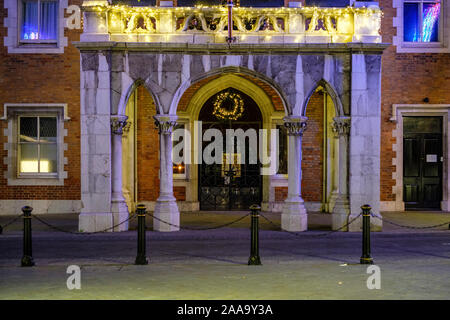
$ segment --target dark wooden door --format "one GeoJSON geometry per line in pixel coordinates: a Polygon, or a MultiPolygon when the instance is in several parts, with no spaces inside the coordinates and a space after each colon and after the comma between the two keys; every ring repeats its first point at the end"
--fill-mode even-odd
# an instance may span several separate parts
{"type": "Polygon", "coordinates": [[[423,209],[430,208],[439,209],[442,198],[442,117],[403,117],[404,128],[403,151],[403,169],[404,200],[406,209],[423,209]]]}

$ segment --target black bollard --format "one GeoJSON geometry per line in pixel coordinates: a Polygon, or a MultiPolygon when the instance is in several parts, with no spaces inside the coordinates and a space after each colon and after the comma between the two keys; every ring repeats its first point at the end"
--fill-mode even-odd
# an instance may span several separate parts
{"type": "Polygon", "coordinates": [[[29,267],[35,265],[32,255],[32,240],[31,217],[31,213],[33,208],[29,206],[25,206],[22,208],[23,214],[24,227],[23,232],[23,256],[21,262],[21,267],[29,267]]]}
{"type": "Polygon", "coordinates": [[[146,214],[146,209],[145,205],[141,204],[137,205],[138,227],[138,239],[137,256],[135,262],[136,265],[147,265],[148,261],[146,257],[146,220],[145,222],[146,214]]]}
{"type": "Polygon", "coordinates": [[[370,255],[371,250],[370,245],[370,221],[371,209],[370,205],[366,204],[362,206],[361,205],[363,220],[363,230],[362,235],[363,239],[362,244],[362,255],[360,259],[360,264],[373,264],[373,260],[370,255]]]}
{"type": "Polygon", "coordinates": [[[250,257],[248,263],[248,265],[261,265],[261,263],[259,255],[259,221],[258,223],[259,216],[260,206],[259,206],[255,204],[250,207],[251,213],[251,246],[250,257]]]}
{"type": "MultiPolygon", "coordinates": [[[[3,232],[3,228],[0,224],[0,234],[4,233],[3,232]]],[[[449,228],[450,228],[450,227],[449,226],[449,228]]]]}

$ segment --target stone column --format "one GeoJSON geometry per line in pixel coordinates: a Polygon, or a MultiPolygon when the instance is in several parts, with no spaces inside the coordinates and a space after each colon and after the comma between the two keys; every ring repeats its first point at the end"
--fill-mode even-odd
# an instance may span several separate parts
{"type": "MultiPolygon", "coordinates": [[[[338,184],[338,193],[333,210],[332,221],[332,229],[335,230],[340,228],[348,222],[348,218],[350,214],[350,208],[348,190],[348,155],[349,147],[350,121],[350,117],[334,117],[332,125],[332,129],[339,143],[338,152],[338,163],[339,167],[338,184]]],[[[346,231],[349,229],[345,228],[340,231],[346,231]]]]}
{"type": "Polygon", "coordinates": [[[285,117],[284,119],[289,138],[288,181],[288,196],[283,205],[281,219],[282,229],[290,231],[303,231],[307,230],[307,214],[301,194],[301,179],[302,173],[301,169],[302,155],[302,136],[307,124],[306,121],[308,117],[296,116],[285,117]]]}
{"type": "MultiPolygon", "coordinates": [[[[123,195],[122,186],[122,134],[127,122],[128,117],[124,115],[115,115],[111,117],[111,124],[112,164],[112,183],[111,206],[111,210],[113,218],[113,225],[116,225],[127,219],[129,214],[125,199],[123,195]]],[[[113,229],[115,231],[128,231],[128,221],[113,229]]]]}
{"type": "MultiPolygon", "coordinates": [[[[173,192],[173,174],[172,151],[172,131],[176,123],[177,116],[171,115],[154,115],[155,123],[159,131],[160,143],[160,193],[155,206],[154,216],[160,219],[175,225],[179,225],[180,221],[180,215],[176,201],[173,192]]],[[[179,228],[169,225],[154,218],[153,224],[156,231],[178,231],[179,228]]]]}
{"type": "MultiPolygon", "coordinates": [[[[365,204],[369,204],[372,208],[372,212],[378,215],[380,211],[380,157],[381,151],[380,147],[381,139],[381,55],[374,55],[354,53],[352,57],[351,90],[351,126],[349,146],[349,195],[351,212],[350,219],[358,215],[361,211],[360,207],[365,204]]],[[[371,231],[380,231],[383,223],[378,219],[371,219],[371,231]]],[[[359,218],[349,226],[349,231],[360,231],[362,218],[359,218]]]]}

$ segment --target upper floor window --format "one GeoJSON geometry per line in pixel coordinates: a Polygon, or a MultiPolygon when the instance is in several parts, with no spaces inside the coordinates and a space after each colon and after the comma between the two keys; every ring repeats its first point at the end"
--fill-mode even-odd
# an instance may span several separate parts
{"type": "Polygon", "coordinates": [[[58,22],[58,2],[49,0],[21,0],[20,20],[20,42],[57,42],[58,29],[57,31],[58,22]]]}
{"type": "Polygon", "coordinates": [[[404,13],[403,11],[404,28],[403,41],[408,42],[420,42],[424,43],[435,42],[440,42],[440,35],[441,1],[425,1],[404,1],[404,13]]]}
{"type": "Polygon", "coordinates": [[[7,35],[4,39],[4,46],[8,48],[8,53],[29,54],[51,54],[64,53],[64,47],[68,45],[67,37],[64,36],[64,27],[66,22],[64,16],[65,9],[68,8],[68,0],[3,0],[4,7],[7,11],[7,15],[4,19],[3,24],[7,29],[7,35]]]}

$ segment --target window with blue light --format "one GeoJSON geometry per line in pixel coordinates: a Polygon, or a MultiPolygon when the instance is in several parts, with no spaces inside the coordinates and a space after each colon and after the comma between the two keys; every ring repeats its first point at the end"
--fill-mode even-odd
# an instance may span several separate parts
{"type": "Polygon", "coordinates": [[[439,42],[439,26],[441,11],[441,1],[416,1],[412,2],[405,2],[403,7],[404,29],[404,42],[421,42],[425,43],[434,42],[439,42]]]}
{"type": "Polygon", "coordinates": [[[58,1],[45,1],[37,0],[35,1],[29,0],[22,1],[21,32],[21,40],[26,41],[56,41],[57,37],[58,1]]]}

